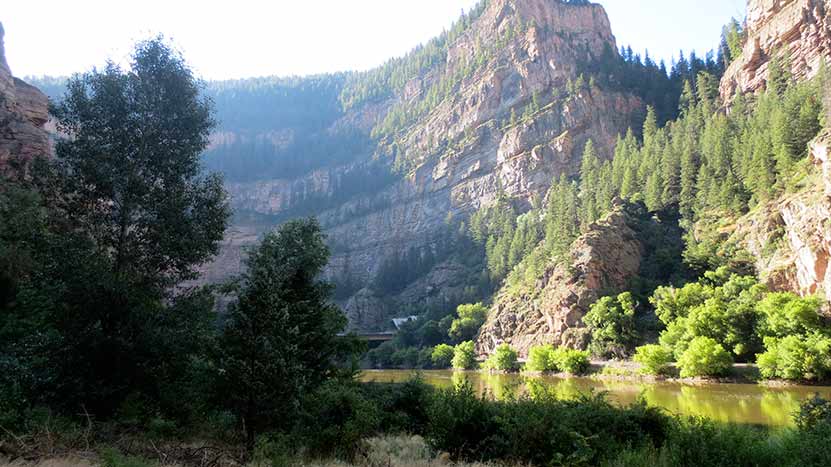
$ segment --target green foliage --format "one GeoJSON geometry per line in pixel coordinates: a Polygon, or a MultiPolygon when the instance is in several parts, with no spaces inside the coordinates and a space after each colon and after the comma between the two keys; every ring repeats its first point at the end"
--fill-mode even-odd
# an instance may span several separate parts
{"type": "Polygon", "coordinates": [[[661,375],[666,373],[670,364],[673,360],[673,355],[671,351],[660,345],[645,345],[637,348],[634,357],[634,361],[640,364],[643,373],[653,375],[661,375]]]}
{"type": "Polygon", "coordinates": [[[725,267],[716,271],[707,273],[701,282],[688,284],[681,289],[667,288],[659,288],[651,299],[658,316],[667,326],[660,339],[661,344],[674,351],[676,358],[680,358],[692,340],[698,337],[708,337],[714,339],[733,353],[735,357],[746,361],[751,359],[762,347],[762,342],[757,333],[759,314],[756,308],[757,304],[768,291],[754,277],[731,274],[725,267]]]}
{"type": "Polygon", "coordinates": [[[556,358],[557,354],[553,345],[540,345],[538,346],[531,347],[525,367],[526,371],[539,372],[557,372],[558,368],[556,358]]]}
{"type": "Polygon", "coordinates": [[[488,309],[480,302],[475,304],[465,304],[457,306],[457,313],[458,317],[452,321],[449,332],[449,336],[457,342],[462,342],[471,340],[475,338],[486,319],[488,309]]]}
{"type": "Polygon", "coordinates": [[[597,465],[600,460],[620,450],[625,446],[645,446],[662,443],[670,426],[659,411],[638,405],[618,410],[601,398],[588,398],[575,402],[560,401],[552,397],[542,397],[536,400],[524,399],[511,399],[504,401],[491,401],[477,396],[471,385],[467,383],[438,393],[430,409],[430,427],[426,437],[433,449],[449,453],[453,460],[475,460],[489,462],[510,460],[531,465],[557,464],[564,465],[597,465]]]}
{"type": "Polygon", "coordinates": [[[792,335],[782,338],[775,338],[769,337],[765,339],[766,352],[758,355],[757,360],[762,376],[769,379],[804,380],[825,380],[831,373],[831,337],[818,332],[808,334],[792,335]]]}
{"type": "Polygon", "coordinates": [[[634,347],[639,337],[635,325],[635,302],[630,292],[626,292],[614,297],[604,297],[592,305],[588,313],[583,317],[583,321],[588,327],[591,332],[592,339],[589,349],[594,355],[603,358],[623,358],[629,354],[634,347]]]}
{"type": "Polygon", "coordinates": [[[805,431],[815,429],[823,424],[831,424],[831,402],[816,395],[801,405],[799,413],[795,416],[795,421],[798,428],[805,431]]]}
{"type": "Polygon", "coordinates": [[[792,293],[771,293],[758,303],[757,308],[761,315],[761,322],[759,326],[759,332],[762,337],[769,337],[780,338],[792,335],[803,335],[820,328],[821,324],[819,313],[823,302],[821,298],[817,297],[802,298],[792,293]]]}
{"type": "Polygon", "coordinates": [[[714,339],[707,337],[696,337],[690,342],[688,347],[678,360],[678,365],[681,371],[681,377],[716,376],[723,376],[731,369],[733,362],[732,356],[714,339]]]}
{"type": "Polygon", "coordinates": [[[434,348],[431,354],[431,360],[434,368],[441,369],[450,368],[453,360],[455,351],[453,347],[447,344],[440,344],[434,348]]]}
{"type": "Polygon", "coordinates": [[[492,355],[487,360],[483,366],[487,369],[492,370],[512,372],[520,370],[520,365],[518,359],[518,354],[508,343],[503,343],[497,347],[492,355]]]}
{"type": "Polygon", "coordinates": [[[229,306],[227,322],[223,331],[221,353],[219,364],[226,403],[245,423],[249,448],[253,450],[255,437],[280,420],[287,421],[289,415],[296,412],[301,396],[335,374],[337,358],[345,351],[344,342],[335,336],[346,326],[346,319],[339,309],[328,301],[332,286],[317,279],[330,257],[319,224],[313,219],[292,221],[281,226],[278,232],[267,234],[258,248],[250,252],[247,269],[238,288],[238,300],[229,306]]]}
{"type": "Polygon", "coordinates": [[[124,455],[119,451],[117,449],[108,447],[101,450],[99,453],[101,459],[102,467],[153,467],[157,465],[155,462],[135,456],[124,455]]]}
{"type": "Polygon", "coordinates": [[[477,365],[475,350],[475,344],[471,341],[466,341],[457,345],[454,350],[454,355],[452,361],[453,368],[459,370],[468,370],[475,369],[477,365]]]}
{"type": "Polygon", "coordinates": [[[568,373],[575,375],[580,375],[584,374],[589,370],[590,364],[590,354],[586,351],[577,350],[561,347],[555,351],[554,359],[559,370],[568,373]]]}

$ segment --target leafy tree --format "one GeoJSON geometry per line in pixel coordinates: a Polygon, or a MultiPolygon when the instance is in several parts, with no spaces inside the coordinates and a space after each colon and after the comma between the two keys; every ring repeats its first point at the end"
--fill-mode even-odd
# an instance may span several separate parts
{"type": "Polygon", "coordinates": [[[458,342],[462,342],[474,339],[485,321],[488,309],[481,303],[474,304],[466,304],[457,306],[457,312],[458,318],[454,319],[449,330],[449,336],[458,342]]]}
{"type": "Polygon", "coordinates": [[[38,193],[17,198],[28,205],[31,227],[41,232],[26,243],[35,250],[14,249],[21,260],[28,251],[33,262],[13,260],[30,270],[19,276],[10,316],[25,317],[40,330],[20,343],[38,383],[39,402],[75,413],[82,405],[102,418],[113,414],[131,393],[159,404],[170,382],[189,373],[194,359],[203,353],[212,336],[210,296],[178,287],[183,281],[197,277],[196,268],[217,252],[230,214],[220,177],[202,174],[200,160],[214,123],[209,102],[200,95],[200,87],[183,59],[159,39],[139,43],[126,70],[110,62],[105,68],[71,78],[62,102],[53,109],[59,130],[73,137],[58,140],[55,160],[39,161],[33,169],[31,185],[38,193]]]}
{"type": "Polygon", "coordinates": [[[822,300],[818,297],[802,298],[792,293],[771,293],[758,303],[757,309],[761,315],[761,322],[759,326],[759,334],[763,337],[781,338],[792,335],[805,335],[820,328],[821,324],[819,313],[822,305],[822,300]]]}
{"type": "Polygon", "coordinates": [[[721,376],[726,374],[730,369],[733,363],[730,353],[725,350],[723,346],[713,339],[708,337],[697,337],[690,342],[689,346],[681,356],[678,361],[678,365],[681,370],[681,377],[714,376],[721,376]]]}
{"type": "Polygon", "coordinates": [[[275,233],[267,234],[258,248],[252,251],[247,262],[248,269],[239,282],[237,301],[230,306],[223,334],[219,365],[228,405],[244,423],[248,448],[252,448],[257,435],[288,419],[297,411],[301,396],[337,373],[337,361],[344,349],[337,335],[346,326],[346,318],[336,306],[328,302],[332,286],[317,279],[330,258],[318,221],[312,219],[287,222],[275,233]]]}
{"type": "Polygon", "coordinates": [[[820,332],[815,332],[806,336],[802,335],[790,335],[783,338],[768,338],[765,342],[766,351],[758,356],[758,362],[761,373],[764,378],[772,379],[777,378],[789,380],[817,380],[821,381],[831,375],[831,338],[820,332]]]}
{"type": "Polygon", "coordinates": [[[556,361],[557,367],[559,370],[575,375],[580,375],[584,374],[589,370],[590,364],[589,352],[562,347],[555,350],[554,360],[556,361]]]}
{"type": "Polygon", "coordinates": [[[631,292],[625,292],[615,297],[604,297],[591,306],[590,310],[583,318],[583,322],[588,326],[592,337],[590,349],[594,355],[605,358],[613,357],[618,358],[623,358],[632,350],[638,339],[635,322],[635,302],[631,292]]]}
{"type": "Polygon", "coordinates": [[[454,355],[452,361],[453,368],[459,370],[466,370],[475,369],[477,365],[475,351],[475,347],[473,341],[466,341],[457,345],[454,349],[454,355]]]}

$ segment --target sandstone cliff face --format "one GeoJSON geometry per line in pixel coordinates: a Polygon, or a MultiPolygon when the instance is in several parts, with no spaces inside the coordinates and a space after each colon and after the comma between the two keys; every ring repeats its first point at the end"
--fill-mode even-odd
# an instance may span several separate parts
{"type": "Polygon", "coordinates": [[[632,226],[634,219],[624,205],[618,205],[610,214],[591,226],[587,232],[575,241],[567,258],[562,262],[552,262],[538,281],[534,293],[518,295],[504,289],[497,297],[477,340],[477,351],[481,354],[491,354],[499,344],[508,343],[523,356],[527,356],[531,347],[544,344],[563,345],[580,348],[585,346],[588,335],[582,321],[590,306],[604,294],[618,293],[626,289],[630,280],[639,273],[644,247],[632,226]]]}
{"type": "Polygon", "coordinates": [[[817,168],[815,177],[804,190],[767,204],[739,221],[737,231],[734,238],[756,258],[756,267],[762,279],[774,290],[795,292],[804,295],[820,295],[831,301],[831,164],[828,157],[830,138],[826,135],[820,137],[812,144],[811,157],[817,168]]]}
{"type": "Polygon", "coordinates": [[[805,79],[815,76],[819,70],[822,60],[831,57],[831,2],[827,0],[749,0],[748,4],[746,29],[747,39],[742,56],[733,61],[726,72],[721,84],[721,95],[725,103],[729,102],[738,93],[754,93],[764,88],[768,74],[768,66],[772,55],[779,53],[787,54],[790,60],[793,75],[798,79],[805,79]]]}
{"type": "Polygon", "coordinates": [[[49,140],[44,126],[48,119],[48,98],[36,88],[18,79],[13,77],[6,60],[4,48],[4,30],[0,23],[0,176],[5,174],[12,168],[9,166],[19,164],[23,167],[33,158],[49,154],[49,140]]]}
{"type": "MultiPolygon", "coordinates": [[[[434,70],[409,82],[402,93],[386,101],[351,110],[331,129],[356,128],[367,131],[379,123],[395,105],[415,105],[433,84],[455,74],[475,56],[488,56],[487,60],[461,81],[455,91],[406,130],[380,143],[375,154],[362,155],[349,164],[325,168],[293,180],[263,180],[229,185],[235,209],[275,218],[292,211],[300,199],[335,199],[346,178],[363,172],[370,165],[390,166],[396,157],[406,157],[412,170],[370,193],[364,193],[315,212],[329,235],[337,244],[328,273],[333,278],[347,270],[351,279],[369,285],[386,257],[412,249],[430,248],[436,233],[446,228],[447,218],[462,219],[478,208],[493,202],[501,190],[523,207],[535,196],[543,196],[556,176],[577,174],[584,145],[591,138],[602,158],[612,157],[614,140],[631,125],[633,116],[643,112],[642,102],[633,96],[587,87],[572,96],[565,93],[566,83],[578,77],[581,64],[601,55],[606,48],[617,49],[606,14],[600,5],[571,5],[545,0],[493,0],[482,15],[448,50],[446,68],[434,70]],[[512,110],[521,116],[534,95],[540,96],[540,107],[533,116],[513,126],[509,121],[512,110]],[[511,29],[523,27],[523,32],[496,51],[493,45],[511,29]]],[[[397,308],[385,306],[365,292],[344,303],[352,324],[362,327],[397,308]],[[367,309],[377,306],[386,309],[369,313],[367,309]]],[[[236,264],[218,264],[213,268],[233,274],[236,264]]]]}

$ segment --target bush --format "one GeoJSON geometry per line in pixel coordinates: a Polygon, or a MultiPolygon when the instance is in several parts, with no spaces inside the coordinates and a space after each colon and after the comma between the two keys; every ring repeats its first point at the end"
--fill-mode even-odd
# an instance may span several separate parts
{"type": "Polygon", "coordinates": [[[766,352],[758,356],[757,361],[763,378],[772,379],[777,378],[789,380],[824,380],[831,372],[831,338],[816,332],[808,336],[792,335],[781,339],[767,338],[765,342],[766,352]]]}
{"type": "Polygon", "coordinates": [[[473,341],[465,341],[456,346],[454,350],[454,354],[452,362],[453,369],[464,370],[475,369],[477,365],[475,351],[475,347],[473,341]]]}
{"type": "Polygon", "coordinates": [[[635,354],[634,361],[642,365],[641,371],[646,374],[657,375],[663,374],[667,371],[668,367],[672,360],[672,352],[663,346],[657,345],[646,345],[637,348],[635,354]]]}
{"type": "Polygon", "coordinates": [[[529,352],[528,360],[525,367],[527,371],[540,372],[557,372],[558,370],[555,358],[556,354],[555,348],[551,345],[542,345],[532,347],[529,352]]]}
{"type": "Polygon", "coordinates": [[[801,405],[799,413],[795,417],[796,425],[802,430],[811,430],[822,424],[827,424],[831,425],[831,401],[822,398],[818,395],[815,396],[801,405]]]}
{"type": "Polygon", "coordinates": [[[362,448],[366,438],[376,433],[380,426],[382,415],[376,403],[370,400],[353,384],[333,380],[326,383],[303,401],[303,408],[295,429],[295,433],[307,450],[307,454],[315,458],[336,457],[350,461],[362,448]]]}
{"type": "Polygon", "coordinates": [[[391,383],[366,383],[359,386],[361,391],[365,398],[373,402],[378,408],[380,416],[379,428],[381,432],[389,434],[405,433],[410,434],[424,434],[428,424],[427,411],[435,391],[433,387],[423,382],[419,376],[403,384],[391,383]]]}
{"type": "Polygon", "coordinates": [[[454,349],[452,346],[445,344],[440,344],[433,349],[431,357],[433,367],[439,369],[445,369],[450,367],[453,361],[454,355],[454,349]]]}
{"type": "Polygon", "coordinates": [[[565,348],[560,348],[555,351],[555,357],[556,365],[561,371],[577,375],[581,375],[586,373],[590,366],[590,357],[589,352],[565,348]]]}
{"type": "Polygon", "coordinates": [[[724,349],[722,345],[717,342],[713,339],[708,337],[697,337],[691,341],[689,346],[678,361],[678,365],[681,370],[681,377],[714,376],[720,376],[726,374],[731,368],[733,361],[731,354],[724,349]]]}
{"type": "Polygon", "coordinates": [[[485,364],[486,368],[499,371],[518,371],[520,367],[518,360],[518,353],[513,349],[506,342],[497,347],[493,355],[490,356],[485,364]]]}
{"type": "Polygon", "coordinates": [[[419,353],[418,349],[411,347],[400,349],[394,352],[392,356],[392,362],[396,367],[414,368],[418,365],[419,353]]]}
{"type": "Polygon", "coordinates": [[[602,459],[627,447],[660,445],[669,433],[670,419],[658,410],[641,404],[623,409],[614,407],[601,397],[584,399],[577,401],[560,401],[553,397],[544,397],[535,401],[526,398],[492,401],[477,395],[469,382],[455,388],[438,392],[430,410],[430,428],[426,439],[434,450],[448,452],[454,460],[490,462],[499,461],[520,465],[598,465],[602,459]]]}

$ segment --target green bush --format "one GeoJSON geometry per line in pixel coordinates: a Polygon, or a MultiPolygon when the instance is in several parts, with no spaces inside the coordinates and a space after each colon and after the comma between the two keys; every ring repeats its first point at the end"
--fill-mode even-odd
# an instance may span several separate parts
{"type": "Polygon", "coordinates": [[[660,445],[666,437],[670,428],[670,419],[658,410],[641,404],[622,409],[614,407],[601,397],[584,399],[577,401],[560,401],[553,397],[545,397],[535,401],[524,398],[493,401],[477,395],[469,382],[452,389],[439,391],[430,409],[430,427],[426,438],[434,450],[448,452],[453,460],[491,462],[499,461],[521,465],[598,465],[601,460],[628,447],[660,445]]]}
{"type": "Polygon", "coordinates": [[[757,360],[762,376],[767,379],[806,380],[822,380],[831,374],[831,338],[818,332],[806,336],[798,335],[792,335],[779,339],[768,337],[765,341],[766,352],[758,356],[757,360]]]}
{"type": "Polygon", "coordinates": [[[419,353],[418,349],[411,347],[407,347],[395,351],[392,356],[392,362],[395,367],[414,368],[418,365],[419,353]]]}
{"type": "Polygon", "coordinates": [[[810,430],[815,428],[822,424],[827,424],[831,425],[831,401],[822,398],[818,395],[815,396],[801,405],[799,413],[795,417],[796,425],[802,430],[810,430]]]}
{"type": "Polygon", "coordinates": [[[672,352],[666,348],[660,345],[646,345],[637,348],[633,360],[641,365],[641,371],[646,374],[657,375],[665,374],[672,360],[672,352]]]}
{"type": "Polygon", "coordinates": [[[431,356],[432,364],[434,368],[441,369],[449,368],[453,362],[454,354],[454,349],[452,346],[445,344],[440,344],[433,349],[431,356]]]}
{"type": "Polygon", "coordinates": [[[382,416],[378,404],[368,398],[353,384],[333,380],[326,383],[303,401],[302,412],[298,420],[294,432],[307,451],[307,455],[316,458],[336,457],[350,461],[362,448],[366,439],[377,432],[380,426],[382,416]]]}
{"type": "Polygon", "coordinates": [[[689,346],[678,361],[678,365],[681,370],[681,377],[714,376],[720,376],[729,372],[733,363],[732,355],[723,348],[723,346],[713,339],[708,337],[697,337],[690,342],[689,346]]]}
{"type": "Polygon", "coordinates": [[[506,342],[497,347],[495,351],[488,359],[485,364],[486,369],[501,371],[518,371],[520,367],[518,359],[518,353],[513,349],[506,342]]]}
{"type": "Polygon", "coordinates": [[[475,344],[471,341],[466,341],[457,345],[454,350],[454,356],[452,362],[453,369],[464,370],[475,369],[477,365],[475,351],[475,344]]]}
{"type": "Polygon", "coordinates": [[[525,367],[527,371],[540,372],[557,372],[558,370],[557,363],[555,359],[556,353],[555,348],[551,345],[541,345],[532,347],[529,352],[528,360],[525,367]]]}
{"type": "Polygon", "coordinates": [[[564,372],[570,373],[576,375],[581,375],[586,373],[590,366],[590,356],[588,352],[561,347],[555,351],[554,359],[555,359],[557,368],[564,372]]]}

